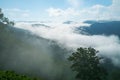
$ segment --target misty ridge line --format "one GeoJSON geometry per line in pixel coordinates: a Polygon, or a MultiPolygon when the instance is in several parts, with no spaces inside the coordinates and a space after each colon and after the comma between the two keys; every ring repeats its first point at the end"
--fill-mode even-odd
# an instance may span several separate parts
{"type": "MultiPolygon", "coordinates": [[[[100,55],[111,58],[113,62],[115,65],[119,65],[120,64],[119,61],[120,58],[115,56],[116,55],[120,55],[119,53],[120,51],[120,41],[118,36],[114,35],[114,34],[109,36],[103,35],[85,35],[81,33],[78,33],[76,29],[76,28],[84,26],[85,27],[90,27],[91,24],[78,22],[71,22],[70,24],[60,23],[59,22],[57,23],[52,22],[48,23],[41,23],[50,27],[46,27],[42,25],[38,25],[35,27],[32,26],[32,24],[36,24],[36,23],[25,23],[27,22],[18,23],[20,22],[16,23],[15,27],[31,31],[32,33],[36,35],[44,38],[47,39],[55,41],[59,44],[57,45],[61,45],[61,47],[67,48],[69,50],[74,50],[79,47],[93,47],[98,50],[100,51],[100,55]]],[[[81,32],[84,30],[80,29],[79,32],[81,32]]],[[[40,23],[37,23],[37,25],[38,24],[40,23]]],[[[102,23],[104,23],[103,21],[102,23]]]]}
{"type": "Polygon", "coordinates": [[[12,70],[17,72],[21,74],[26,74],[30,76],[41,77],[39,76],[43,77],[48,80],[55,80],[57,79],[62,80],[60,79],[74,80],[74,76],[69,76],[70,74],[73,75],[72,71],[70,70],[68,62],[65,58],[65,55],[70,52],[69,51],[60,47],[54,42],[50,40],[42,38],[30,33],[29,31],[8,26],[0,26],[1,32],[0,37],[1,35],[0,42],[1,42],[0,49],[2,50],[0,56],[0,64],[1,64],[0,68],[4,70],[12,70]]]}
{"type": "MultiPolygon", "coordinates": [[[[16,23],[14,27],[7,27],[5,26],[1,27],[0,25],[1,31],[0,46],[2,50],[1,55],[0,57],[1,61],[0,63],[4,63],[1,68],[9,70],[13,70],[17,72],[27,74],[31,76],[40,76],[44,77],[48,80],[74,80],[75,73],[72,72],[69,66],[70,66],[70,63],[66,60],[69,55],[77,49],[75,48],[82,47],[86,47],[90,46],[100,51],[99,55],[103,56],[112,60],[112,62],[114,65],[119,67],[119,63],[120,41],[118,37],[119,36],[113,35],[108,36],[104,35],[87,35],[83,34],[78,32],[77,28],[83,26],[90,27],[90,24],[78,23],[74,22],[70,24],[56,23],[43,23],[33,23],[20,22],[16,23]]],[[[81,33],[82,29],[80,29],[80,31],[81,33]]]]}

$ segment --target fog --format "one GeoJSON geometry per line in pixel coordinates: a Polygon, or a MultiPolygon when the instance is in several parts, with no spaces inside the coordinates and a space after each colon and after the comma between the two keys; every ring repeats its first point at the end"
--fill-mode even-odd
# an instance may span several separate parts
{"type": "MultiPolygon", "coordinates": [[[[32,22],[16,22],[16,25],[13,27],[6,27],[8,26],[1,27],[0,25],[1,32],[0,37],[1,35],[0,42],[0,52],[1,50],[0,59],[0,68],[4,70],[13,70],[19,73],[26,74],[31,76],[35,76],[42,77],[48,80],[74,80],[75,74],[75,73],[71,71],[69,61],[67,60],[68,56],[78,48],[81,47],[92,47],[100,51],[98,55],[100,55],[107,58],[110,58],[115,66],[120,66],[120,61],[119,63],[120,57],[120,53],[119,55],[120,49],[120,41],[118,36],[114,35],[107,36],[105,35],[91,35],[87,34],[87,35],[78,32],[77,28],[83,26],[90,27],[90,24],[83,23],[79,22],[73,22],[69,24],[62,23],[58,22],[32,22]]],[[[82,28],[81,31],[82,33],[82,28]]]]}
{"type": "MultiPolygon", "coordinates": [[[[51,26],[49,27],[40,26],[34,27],[29,23],[20,23],[16,24],[16,27],[31,31],[32,33],[36,35],[47,39],[56,41],[58,45],[60,45],[62,47],[66,48],[70,50],[76,50],[76,48],[81,47],[92,47],[100,51],[100,53],[99,54],[105,57],[112,59],[113,63],[117,66],[120,66],[120,61],[119,63],[120,57],[120,53],[119,55],[120,49],[120,41],[118,36],[113,34],[114,35],[107,36],[103,34],[104,35],[84,35],[80,33],[77,32],[76,28],[82,26],[90,27],[90,24],[88,24],[80,22],[72,22],[71,24],[57,23],[52,22],[50,23],[43,23],[46,25],[51,26]]],[[[82,32],[82,29],[81,30],[82,32]]]]}
{"type": "Polygon", "coordinates": [[[42,77],[48,80],[65,80],[63,79],[70,80],[74,80],[74,73],[72,73],[71,69],[70,69],[68,61],[66,60],[66,56],[70,51],[64,48],[62,48],[56,44],[56,42],[51,40],[45,39],[35,35],[30,32],[25,30],[19,29],[12,27],[3,26],[2,28],[0,25],[1,32],[0,37],[1,35],[0,42],[0,69],[5,70],[12,70],[18,72],[16,73],[20,73],[35,77],[42,77]],[[72,76],[69,76],[70,75],[72,76]]]}

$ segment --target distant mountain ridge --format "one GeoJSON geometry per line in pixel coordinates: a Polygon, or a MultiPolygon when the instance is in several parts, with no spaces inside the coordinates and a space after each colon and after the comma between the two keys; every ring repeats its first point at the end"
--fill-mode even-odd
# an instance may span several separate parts
{"type": "Polygon", "coordinates": [[[82,29],[83,34],[84,32],[89,34],[92,35],[102,35],[100,34],[109,35],[116,35],[120,37],[120,21],[107,21],[103,22],[105,21],[100,22],[94,21],[88,21],[84,22],[87,23],[92,24],[88,27],[85,27],[85,26],[77,28],[77,30],[81,30],[82,29]]]}

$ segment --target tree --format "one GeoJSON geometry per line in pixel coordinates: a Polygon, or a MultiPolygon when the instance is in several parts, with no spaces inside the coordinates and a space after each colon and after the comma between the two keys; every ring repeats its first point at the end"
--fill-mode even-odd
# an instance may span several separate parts
{"type": "Polygon", "coordinates": [[[3,22],[6,22],[6,24],[9,24],[9,19],[5,17],[3,18],[3,22]]]}
{"type": "Polygon", "coordinates": [[[116,68],[110,72],[109,76],[109,80],[120,80],[120,68],[116,68]]]}
{"type": "Polygon", "coordinates": [[[15,73],[17,72],[11,71],[1,71],[0,69],[0,80],[43,80],[41,79],[33,78],[20,74],[15,73]]]}
{"type": "Polygon", "coordinates": [[[0,7],[0,22],[1,22],[8,25],[14,26],[15,23],[13,21],[9,21],[9,19],[3,16],[5,15],[2,13],[2,9],[0,7]]]}
{"type": "Polygon", "coordinates": [[[0,7],[0,18],[1,20],[4,16],[2,12],[2,9],[0,7]]]}
{"type": "Polygon", "coordinates": [[[107,72],[100,64],[100,60],[103,58],[97,56],[96,54],[99,52],[97,51],[93,48],[89,47],[90,48],[85,48],[79,47],[81,48],[78,48],[76,52],[72,53],[71,57],[70,55],[68,59],[68,60],[72,62],[72,64],[71,69],[76,72],[77,72],[76,77],[77,79],[84,80],[104,80],[106,78],[107,72]]]}
{"type": "Polygon", "coordinates": [[[14,25],[15,23],[12,21],[9,22],[10,25],[14,25]]]}
{"type": "Polygon", "coordinates": [[[2,10],[0,7],[0,12],[1,14],[2,10]]]}

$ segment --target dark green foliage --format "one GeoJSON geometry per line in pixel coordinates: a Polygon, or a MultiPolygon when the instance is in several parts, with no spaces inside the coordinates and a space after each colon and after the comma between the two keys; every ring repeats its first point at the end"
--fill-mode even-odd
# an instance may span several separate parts
{"type": "Polygon", "coordinates": [[[12,21],[10,21],[9,24],[14,25],[16,24],[12,21]]]}
{"type": "Polygon", "coordinates": [[[3,16],[5,15],[2,13],[2,9],[0,7],[0,22],[2,22],[8,25],[14,26],[14,22],[13,21],[9,21],[9,19],[3,16]]]}
{"type": "Polygon", "coordinates": [[[5,17],[2,19],[4,23],[5,21],[8,25],[9,23],[9,19],[5,17]]]}
{"type": "Polygon", "coordinates": [[[108,77],[109,77],[108,80],[120,80],[120,68],[115,68],[117,69],[112,70],[108,77]]]}
{"type": "Polygon", "coordinates": [[[24,75],[17,74],[13,71],[0,71],[0,80],[40,80],[42,79],[32,78],[28,77],[24,75]]]}
{"type": "Polygon", "coordinates": [[[0,13],[0,19],[2,19],[4,15],[2,14],[4,13],[0,13]]]}
{"type": "Polygon", "coordinates": [[[0,7],[0,19],[2,19],[4,15],[3,16],[2,9],[0,7]]]}
{"type": "Polygon", "coordinates": [[[80,79],[81,80],[104,80],[106,77],[107,73],[105,69],[100,65],[100,61],[102,58],[97,56],[96,54],[99,52],[97,51],[93,48],[89,47],[90,48],[85,48],[79,47],[81,48],[78,48],[76,52],[72,53],[72,55],[67,59],[72,62],[72,66],[71,67],[73,71],[77,72],[76,78],[80,79]]]}
{"type": "Polygon", "coordinates": [[[120,66],[118,66],[114,65],[111,59],[110,58],[106,58],[105,56],[104,61],[105,62],[101,64],[106,68],[108,73],[107,80],[120,80],[120,66]]]}

